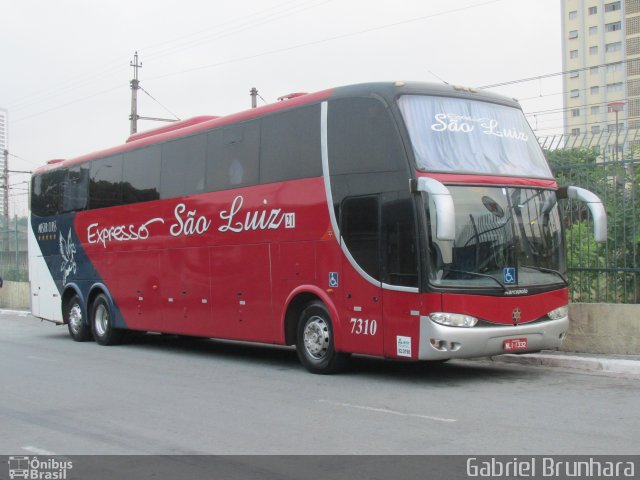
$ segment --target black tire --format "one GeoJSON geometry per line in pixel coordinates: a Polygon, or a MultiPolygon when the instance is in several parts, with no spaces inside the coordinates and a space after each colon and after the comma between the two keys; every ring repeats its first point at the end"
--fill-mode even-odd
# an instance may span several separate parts
{"type": "Polygon", "coordinates": [[[81,299],[76,294],[65,303],[63,314],[63,318],[68,327],[69,334],[74,341],[81,342],[87,341],[92,339],[92,334],[90,326],[84,317],[81,299]]]}
{"type": "Polygon", "coordinates": [[[103,345],[114,345],[121,342],[124,335],[123,331],[115,328],[113,324],[113,315],[111,309],[111,305],[106,295],[100,293],[93,302],[91,312],[91,321],[93,337],[98,344],[103,345]]]}
{"type": "Polygon", "coordinates": [[[330,317],[325,305],[319,301],[313,301],[306,306],[302,312],[297,327],[297,335],[296,350],[301,363],[310,372],[316,374],[329,374],[336,373],[345,368],[349,355],[335,351],[333,329],[330,317]]]}

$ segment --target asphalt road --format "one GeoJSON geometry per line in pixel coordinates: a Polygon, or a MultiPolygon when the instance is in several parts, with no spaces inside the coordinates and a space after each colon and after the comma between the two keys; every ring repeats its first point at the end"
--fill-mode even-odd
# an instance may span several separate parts
{"type": "Polygon", "coordinates": [[[441,365],[411,364],[358,357],[346,373],[332,376],[311,375],[301,367],[293,349],[205,340],[193,341],[158,335],[140,336],[121,346],[101,347],[92,342],[76,343],[69,338],[66,327],[42,322],[24,313],[0,311],[0,455],[160,454],[455,454],[478,455],[639,454],[640,422],[640,379],[594,375],[553,368],[491,363],[487,361],[454,361],[441,365]]]}

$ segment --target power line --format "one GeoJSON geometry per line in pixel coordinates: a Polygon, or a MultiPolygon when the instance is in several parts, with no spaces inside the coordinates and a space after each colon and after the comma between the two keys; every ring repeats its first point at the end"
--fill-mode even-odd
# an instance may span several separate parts
{"type": "Polygon", "coordinates": [[[494,84],[476,87],[478,89],[488,89],[521,83],[564,75],[572,73],[585,71],[594,68],[604,67],[615,64],[622,64],[634,61],[640,61],[640,59],[624,59],[624,60],[602,64],[557,72],[537,76],[514,80],[512,80],[494,84]]]}
{"type": "MultiPolygon", "coordinates": [[[[606,105],[612,101],[601,101],[603,102],[598,102],[587,104],[582,104],[571,106],[539,111],[527,113],[525,113],[526,116],[535,115],[541,115],[551,113],[561,113],[576,109],[580,109],[589,107],[594,106],[602,106],[606,105]]],[[[589,88],[578,90],[583,91],[589,90],[589,88]]]]}
{"type": "MultiPolygon", "coordinates": [[[[147,57],[152,59],[162,57],[182,51],[188,48],[192,48],[206,42],[230,36],[255,27],[278,20],[297,13],[321,6],[335,0],[325,0],[317,3],[318,0],[305,1],[307,2],[289,1],[274,7],[260,11],[252,15],[234,19],[224,23],[215,28],[213,33],[185,42],[181,45],[171,46],[162,50],[157,53],[152,53],[147,57]],[[286,5],[294,2],[295,5],[280,12],[270,13],[263,18],[250,19],[272,10],[276,10],[281,6],[286,5]],[[220,31],[220,27],[238,22],[242,22],[236,26],[231,26],[226,30],[220,31]]],[[[212,28],[205,29],[185,37],[198,35],[200,33],[211,32],[212,28]]]]}
{"type": "Polygon", "coordinates": [[[124,70],[125,67],[120,67],[121,59],[117,61],[117,67],[115,61],[108,62],[104,68],[97,71],[93,70],[91,74],[86,74],[69,82],[64,83],[58,87],[46,89],[25,96],[20,98],[6,108],[13,111],[21,110],[38,103],[48,100],[52,97],[58,96],[66,91],[76,89],[81,86],[92,82],[97,78],[104,79],[106,74],[120,70],[124,70]]]}
{"type": "Polygon", "coordinates": [[[203,65],[156,76],[149,79],[150,80],[160,79],[191,72],[230,64],[253,59],[284,52],[321,44],[333,41],[391,28],[451,14],[466,11],[504,1],[505,0],[490,0],[484,2],[417,17],[365,29],[357,31],[333,36],[318,40],[306,42],[290,46],[227,60],[211,64],[203,65]]]}
{"type": "MultiPolygon", "coordinates": [[[[606,121],[602,122],[592,121],[594,122],[581,123],[577,125],[570,128],[577,128],[588,127],[594,125],[602,125],[604,124],[608,129],[610,124],[615,127],[615,123],[612,124],[606,121]]],[[[534,132],[543,132],[549,130],[555,130],[560,129],[565,130],[565,125],[556,125],[552,127],[537,128],[534,132]]],[[[618,122],[619,124],[623,124],[623,122],[618,122]]]]}
{"type": "Polygon", "coordinates": [[[55,106],[39,112],[12,120],[12,123],[16,123],[45,114],[55,110],[92,98],[103,95],[122,88],[120,84],[116,87],[114,87],[83,97],[77,98],[73,100],[60,105],[55,106]]]}
{"type": "Polygon", "coordinates": [[[32,164],[36,166],[38,166],[40,165],[31,160],[27,159],[21,157],[11,153],[12,152],[8,152],[8,155],[11,157],[27,162],[32,164]]]}
{"type": "MultiPolygon", "coordinates": [[[[587,87],[581,89],[577,89],[565,90],[558,92],[544,94],[540,94],[536,96],[523,98],[518,98],[519,102],[525,101],[543,98],[560,95],[569,94],[574,91],[583,92],[590,90],[596,87],[604,89],[607,88],[611,88],[612,85],[617,84],[622,87],[623,81],[618,82],[613,82],[603,85],[591,85],[587,87]]],[[[622,62],[617,62],[610,65],[618,64],[622,62]]]]}
{"type": "Polygon", "coordinates": [[[141,90],[165,110],[169,113],[175,117],[175,119],[180,120],[180,118],[174,113],[161,103],[140,85],[137,87],[141,90]]]}
{"type": "MultiPolygon", "coordinates": [[[[610,121],[606,120],[602,121],[583,122],[574,126],[568,128],[578,128],[590,126],[595,125],[601,125],[605,124],[607,127],[610,125],[616,126],[614,122],[612,125],[610,121]]],[[[566,125],[557,125],[533,130],[538,131],[555,130],[560,128],[564,130],[566,125]]],[[[625,122],[618,122],[619,124],[625,122]]]]}
{"type": "MultiPolygon", "coordinates": [[[[194,67],[161,75],[147,79],[147,81],[169,77],[195,71],[239,62],[311,46],[351,37],[404,25],[455,13],[464,12],[474,9],[501,2],[505,0],[490,0],[483,2],[412,18],[392,23],[326,38],[318,40],[294,45],[243,57],[236,58],[211,64],[194,67]]],[[[68,102],[12,120],[15,123],[39,116],[94,97],[106,94],[121,88],[120,84],[95,93],[72,100],[68,102]]]]}
{"type": "MultiPolygon", "coordinates": [[[[91,82],[96,78],[103,78],[106,74],[124,69],[126,67],[121,67],[121,59],[115,59],[107,63],[106,67],[90,74],[82,76],[53,89],[45,89],[17,99],[14,103],[11,104],[7,107],[12,110],[20,110],[48,99],[53,96],[57,96],[60,94],[91,82]]],[[[154,58],[162,56],[163,51],[153,54],[153,48],[157,45],[163,45],[172,43],[193,35],[212,30],[216,30],[216,35],[223,36],[227,36],[245,29],[228,32],[226,35],[221,35],[217,30],[225,25],[244,20],[248,17],[245,15],[220,24],[211,26],[206,29],[199,31],[177,39],[165,41],[148,47],[152,52],[150,56],[154,58]]],[[[256,17],[291,3],[297,3],[298,0],[289,0],[273,7],[268,8],[255,13],[249,17],[256,17]]],[[[273,20],[268,18],[262,22],[255,20],[252,26],[256,26],[273,20]]],[[[308,9],[306,8],[301,8],[299,4],[292,8],[298,8],[294,13],[308,9]]],[[[334,0],[327,0],[320,4],[327,3],[334,0]]],[[[169,49],[179,49],[179,47],[169,47],[169,49]]],[[[312,5],[308,8],[312,8],[320,5],[312,5]]]]}

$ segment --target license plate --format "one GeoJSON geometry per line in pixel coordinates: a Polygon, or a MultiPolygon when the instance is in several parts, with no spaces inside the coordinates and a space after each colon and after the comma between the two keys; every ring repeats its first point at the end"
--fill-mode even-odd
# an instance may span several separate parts
{"type": "Polygon", "coordinates": [[[509,339],[504,341],[503,345],[504,351],[512,351],[527,350],[528,342],[527,338],[518,338],[516,339],[509,339]]]}

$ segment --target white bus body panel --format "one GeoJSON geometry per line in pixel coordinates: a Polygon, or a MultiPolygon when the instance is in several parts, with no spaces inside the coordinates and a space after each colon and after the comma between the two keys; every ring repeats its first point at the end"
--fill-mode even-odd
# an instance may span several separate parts
{"type": "Polygon", "coordinates": [[[61,298],[44,258],[31,226],[31,219],[29,219],[28,238],[29,271],[30,293],[31,312],[34,316],[59,323],[63,323],[61,307],[61,298]]]}

